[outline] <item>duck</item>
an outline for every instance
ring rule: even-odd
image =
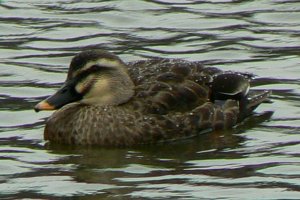
[[[256,107],[268,100],[272,91],[264,90],[255,90],[250,87],[252,76],[248,74],[222,70],[216,67],[204,66],[200,61],[188,61],[180,59],[158,58],[153,58],[146,60],[141,60],[125,63],[116,55],[105,50],[93,49],[80,52],[73,57],[69,66],[66,80],[60,89],[55,93],[33,107],[36,112],[44,110],[55,110],[46,122],[44,132],[44,139],[52,143],[71,145],[87,145],[110,146],[118,147],[162,143],[196,136],[202,133],[229,129],[233,128],[251,115]]]

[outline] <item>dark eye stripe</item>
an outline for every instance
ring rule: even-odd
[[[88,76],[93,75],[107,74],[114,70],[116,70],[115,68],[104,66],[98,65],[94,65],[76,75],[72,81],[73,83],[74,81],[74,87],[80,82],[87,78]],[[96,80],[96,79],[89,81],[88,84],[84,89],[84,90],[80,92],[83,96],[84,95],[90,91],[90,90],[93,86]]]
[[[108,73],[113,70],[115,70],[114,68],[105,66],[97,65],[92,65],[92,66],[85,70],[81,72],[75,77],[74,77],[77,81],[81,81],[82,80],[91,74],[103,74],[101,73],[105,74]]]

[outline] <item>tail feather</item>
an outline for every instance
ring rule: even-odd
[[[252,114],[252,113],[261,103],[265,103],[270,102],[268,98],[271,94],[271,91],[265,90],[250,90],[245,99],[242,99],[240,102],[240,110],[239,119],[238,121],[240,122],[247,117]]]
[[[268,98],[271,94],[271,91],[267,90],[259,91],[261,90],[250,90],[248,95],[247,96],[247,105],[246,107],[248,112],[252,112],[255,109],[262,103],[268,103],[270,102]]]

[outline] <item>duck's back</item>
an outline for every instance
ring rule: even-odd
[[[172,112],[188,112],[197,107],[209,101],[210,91],[209,84],[212,80],[213,76],[222,72],[221,70],[213,67],[204,67],[200,62],[190,62],[178,59],[161,59],[157,58],[157,59],[148,60],[129,63],[128,68],[129,73],[133,81],[136,86],[135,90],[136,92],[132,102],[136,104],[136,109],[144,109],[145,113],[166,114]]]

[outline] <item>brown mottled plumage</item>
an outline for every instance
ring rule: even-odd
[[[139,144],[153,143],[189,137],[211,129],[225,129],[230,128],[250,114],[253,110],[269,96],[269,91],[253,92],[248,93],[249,85],[248,79],[242,75],[235,73],[226,73],[214,67],[204,67],[198,62],[191,62],[175,59],[155,59],[124,64],[118,57],[105,51],[95,50],[80,52],[72,60],[65,85],[55,94],[42,102],[35,107],[36,111],[58,109],[47,121],[44,134],[46,140],[57,143],[110,146],[127,146]]]

